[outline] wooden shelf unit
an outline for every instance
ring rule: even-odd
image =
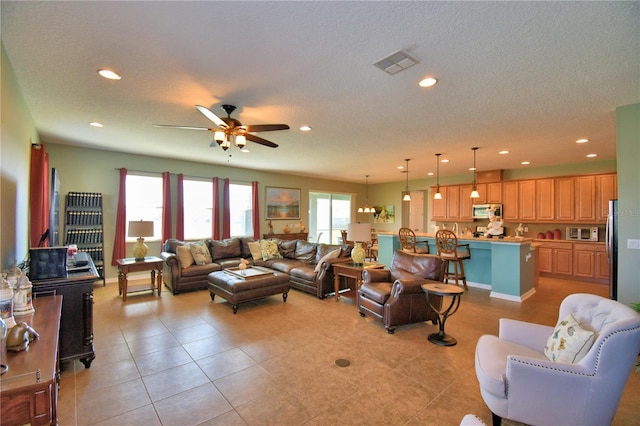
[[[104,266],[104,241],[103,218],[103,202],[101,193],[83,192],[70,192],[66,195],[65,210],[65,245],[76,244],[79,251],[87,252],[93,260],[96,269],[100,278],[103,282],[103,286],[106,284]]]

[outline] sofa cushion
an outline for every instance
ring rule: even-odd
[[[277,240],[278,247],[279,251],[283,258],[295,259],[295,253],[297,242],[297,240]]]
[[[216,271],[221,270],[221,266],[216,263],[209,263],[204,265],[193,265],[190,267],[182,270],[181,277],[195,277],[200,276],[207,277],[208,273]]]
[[[326,254],[319,260],[314,269],[314,273],[319,271],[321,267],[323,262],[327,261],[329,259],[336,258],[339,256],[341,249],[337,248],[332,251]]]
[[[180,264],[183,269],[188,267],[194,264],[194,259],[190,249],[190,244],[176,246],[176,256],[180,259]]]
[[[176,252],[177,247],[186,244],[182,241],[178,240],[174,238],[171,238],[166,240],[163,246],[163,251],[165,252],[177,254],[177,250]]]
[[[262,254],[260,246],[260,241],[252,241],[247,243],[250,250],[250,254],[252,258],[253,257],[254,261],[261,260],[262,260]]]
[[[252,255],[251,251],[249,247],[249,243],[254,241],[254,237],[240,237],[241,249],[241,257],[246,258],[248,258],[252,256]]]
[[[190,250],[196,264],[201,265],[208,264],[212,262],[212,258],[208,248],[205,242],[201,240],[190,244]]]
[[[585,356],[590,349],[595,338],[595,332],[588,330],[584,330],[571,313],[563,319],[559,321],[553,332],[549,337],[544,349],[545,356],[551,361],[563,363],[577,363]]]
[[[317,244],[301,240],[298,240],[296,246],[295,259],[298,260],[315,263],[315,260]]]
[[[293,267],[289,271],[289,276],[301,278],[307,281],[311,281],[311,282],[315,281],[317,274],[313,264],[306,263],[302,263],[298,265]]]
[[[219,265],[220,265],[221,269],[232,268],[238,268],[240,263],[245,258],[239,257],[234,257],[236,258],[218,259],[213,262]]]
[[[276,241],[270,240],[260,240],[260,246],[263,260],[269,260],[273,259],[282,258],[278,250],[278,246]]]
[[[340,251],[334,256],[338,258],[341,254],[342,249],[340,245],[330,245],[322,243],[321,244],[317,244],[316,255],[316,257],[314,263],[320,263],[320,260],[329,253],[335,251],[333,250],[339,249]]]
[[[219,259],[234,258],[241,257],[241,243],[239,238],[230,238],[232,239],[218,240],[210,240],[211,250],[211,256],[213,261]]]
[[[305,262],[296,260],[288,259],[273,259],[265,262],[264,266],[280,272],[291,274],[292,269],[304,267],[306,266],[309,267],[312,272],[315,265]]]

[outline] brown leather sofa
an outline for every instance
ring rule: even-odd
[[[204,265],[192,265],[184,269],[176,252],[178,245],[185,245],[184,241],[169,238],[164,244],[161,256],[164,261],[163,276],[165,286],[175,294],[180,292],[192,290],[205,289],[209,287],[208,274],[225,268],[238,266],[241,259],[247,259],[252,264],[269,268],[289,275],[290,286],[314,295],[321,299],[334,290],[332,263],[352,261],[350,257],[352,246],[348,245],[332,245],[313,243],[302,240],[284,240],[274,239],[277,243],[282,259],[273,259],[265,261],[261,259],[254,260],[247,244],[255,239],[248,238],[233,238],[225,240],[205,240],[212,257],[212,263]],[[324,261],[317,272],[315,268],[318,263],[326,254],[337,248],[341,248],[340,257]]]
[[[418,322],[431,321],[435,325],[438,320],[438,315],[429,305],[421,285],[428,282],[443,282],[445,267],[445,262],[435,255],[410,253],[399,250],[394,253],[390,270],[370,269],[363,271],[363,283],[358,290],[357,303],[358,309],[361,316],[368,314],[382,322],[388,333],[393,334],[397,326]],[[442,299],[438,297],[432,297],[431,302],[439,310]]]

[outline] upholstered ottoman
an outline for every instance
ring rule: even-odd
[[[217,294],[232,304],[233,313],[236,314],[239,303],[246,302],[281,293],[283,297],[283,302],[286,302],[288,294],[290,288],[288,275],[280,272],[270,270],[265,268],[253,267],[246,271],[247,275],[243,276],[240,271],[226,270],[213,272],[208,275],[209,288],[212,301]],[[251,270],[253,274],[249,273]]]

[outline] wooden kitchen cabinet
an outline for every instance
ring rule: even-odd
[[[446,205],[445,196],[446,194],[445,187],[440,186],[440,191],[443,196],[443,199],[435,199],[431,198],[431,218],[433,221],[438,220],[446,220]],[[436,187],[432,187],[432,194],[436,194]]]
[[[460,215],[460,186],[447,186],[446,189],[445,201],[447,206],[447,216],[446,214],[448,220],[455,220],[459,219]]]
[[[608,202],[612,199],[617,199],[617,174],[605,174],[596,176],[596,209],[595,213],[597,223],[606,223],[608,212]]]
[[[595,256],[595,281],[603,283],[608,283],[609,281],[610,270],[609,261],[606,251],[606,248],[602,248],[602,250],[596,251]]]
[[[519,192],[518,181],[506,181],[502,183],[502,193],[503,215],[503,219],[506,221],[515,221],[519,219]]]
[[[606,250],[606,246],[603,244],[575,242],[574,245],[574,273],[576,277],[580,277],[592,281],[604,283],[608,283],[609,273],[609,265]]]
[[[471,198],[470,195],[473,189],[473,185],[469,184],[467,185],[460,185],[459,190],[460,192],[459,197],[460,201],[459,204],[460,208],[459,213],[459,220],[473,222],[472,208],[472,204],[477,203],[476,199]],[[479,188],[478,186],[478,191],[480,191]]]
[[[519,192],[518,196],[519,200],[518,207],[519,205],[519,220],[532,221],[536,221],[536,180],[527,180],[519,181]]]
[[[573,276],[573,242],[559,241],[554,242],[546,242],[537,248],[540,256],[540,260],[539,267],[541,272],[557,275],[569,276]]]
[[[539,272],[552,273],[553,269],[553,249],[541,246],[536,249],[539,260],[538,266],[539,268]]]
[[[494,182],[486,184],[486,203],[493,204],[498,204],[502,203],[502,182]]]
[[[579,222],[586,222],[593,223],[596,219],[596,204],[595,183],[596,181],[595,176],[579,176],[575,178],[575,220]]]
[[[550,221],[555,219],[555,180],[551,178],[547,179],[539,179],[535,181],[536,209],[536,219],[540,221]]]
[[[555,219],[559,221],[566,221],[573,222],[575,219],[575,186],[573,177],[555,178],[555,189],[556,193],[555,200]]]
[[[601,243],[587,242],[554,241],[552,242],[544,242],[536,250],[538,258],[538,272],[549,276],[562,277],[570,277],[577,280],[607,284],[609,276],[609,267],[605,245]]]

